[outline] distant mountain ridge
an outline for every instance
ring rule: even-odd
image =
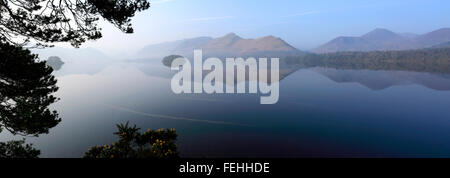
[[[252,56],[257,57],[261,56],[272,57],[280,57],[292,55],[299,55],[305,53],[290,45],[282,39],[272,36],[268,36],[255,39],[245,39],[233,33],[228,34],[219,38],[203,37],[195,38],[159,44],[146,46],[137,55],[142,58],[155,57],[162,57],[174,54],[189,57],[193,55],[193,49],[203,49],[203,56],[216,57],[250,57]]]
[[[326,53],[348,51],[377,51],[400,50],[420,49],[425,48],[429,48],[443,43],[450,42],[450,28],[444,28],[427,33],[422,35],[418,35],[410,33],[396,33],[386,29],[378,28],[359,37],[339,37],[332,40],[331,41],[312,50],[312,52],[319,53]]]
[[[32,52],[38,54],[41,60],[46,60],[54,56],[58,56],[61,61],[65,63],[63,68],[56,73],[58,75],[81,74],[79,73],[86,74],[94,74],[102,70],[111,63],[116,61],[110,57],[102,52],[93,48],[82,48],[78,49],[72,48],[55,47],[42,49],[37,48],[32,50]]]
[[[450,41],[448,42],[443,43],[436,45],[432,46],[432,48],[450,48]]]

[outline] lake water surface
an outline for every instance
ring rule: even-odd
[[[260,105],[260,95],[253,94],[227,95],[186,94],[176,95],[170,90],[170,80],[173,72],[161,64],[117,62],[90,73],[76,72],[63,69],[55,73],[60,89],[56,95],[62,99],[52,106],[60,113],[62,121],[58,126],[50,130],[50,134],[26,139],[42,151],[42,157],[81,157],[91,146],[109,144],[115,140],[115,124],[129,121],[142,129],[175,128],[179,134],[178,145],[182,156],[187,157],[424,157],[450,157],[450,75],[402,71],[397,71],[354,69],[341,69],[318,67],[294,69],[280,81],[280,101],[274,105]],[[13,137],[3,132],[0,140],[8,140]]]

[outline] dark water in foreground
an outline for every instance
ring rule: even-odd
[[[280,82],[280,101],[275,105],[259,105],[260,95],[195,95],[191,94],[175,95],[170,91],[170,79],[172,75],[165,66],[153,64],[125,63],[115,63],[93,74],[65,74],[64,68],[57,73],[60,89],[57,94],[62,100],[53,106],[64,120],[47,135],[43,135],[38,138],[27,138],[42,151],[42,157],[80,157],[91,146],[111,143],[115,138],[112,134],[117,123],[129,121],[144,129],[175,128],[179,134],[179,146],[182,156],[189,157],[424,157],[450,157],[450,75],[400,71],[349,70],[328,68],[306,68],[293,71]],[[1,140],[7,140],[12,137],[2,132]]]

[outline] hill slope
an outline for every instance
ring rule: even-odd
[[[203,37],[172,42],[162,44],[152,45],[143,48],[139,54],[142,57],[162,57],[174,54],[180,55],[192,58],[194,49],[203,49],[203,56],[214,57],[257,57],[261,56],[270,57],[280,57],[303,54],[303,52],[293,47],[281,39],[273,36],[269,36],[255,39],[244,39],[233,33],[230,33],[222,37],[217,38]]]
[[[402,33],[400,34],[384,29],[379,28],[359,37],[340,37],[336,38],[325,44],[320,46],[312,51],[316,53],[328,53],[332,52],[353,51],[379,51],[402,50],[429,48],[442,43],[450,41],[450,28],[444,28],[437,30],[421,35],[417,35],[409,33]]]

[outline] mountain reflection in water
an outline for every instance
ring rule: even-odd
[[[115,129],[115,124],[127,121],[135,123],[142,128],[176,128],[180,135],[178,143],[182,156],[187,157],[341,157],[379,157],[414,157],[418,156],[441,157],[450,157],[450,131],[448,124],[450,99],[450,73],[434,72],[420,72],[404,68],[400,70],[385,69],[350,68],[337,65],[314,65],[288,64],[281,60],[280,79],[280,101],[276,105],[259,105],[259,98],[256,94],[242,95],[172,94],[170,87],[170,79],[176,72],[159,62],[110,62],[107,66],[103,61],[100,67],[90,66],[91,70],[87,73],[65,66],[55,73],[60,89],[56,95],[62,99],[52,107],[58,110],[63,120],[50,134],[30,139],[42,152],[42,157],[80,157],[90,146],[109,143],[115,139],[111,134]],[[2,133],[1,140],[8,140],[14,136]]]

